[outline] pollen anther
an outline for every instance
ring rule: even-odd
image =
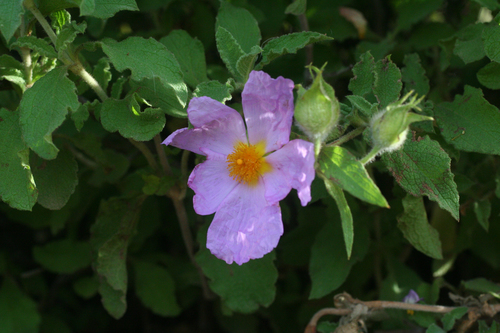
[[[270,165],[265,160],[263,156],[265,152],[264,144],[250,145],[241,142],[236,144],[232,153],[227,156],[228,170],[230,171],[229,176],[241,183],[242,182],[252,185],[256,183],[260,175],[270,170]]]

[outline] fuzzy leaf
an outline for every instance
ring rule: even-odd
[[[322,173],[331,181],[358,198],[369,203],[383,207],[388,208],[389,206],[387,202],[377,186],[370,177],[363,166],[347,149],[337,146],[324,148],[321,152],[318,162]]]
[[[185,108],[185,104],[179,102],[175,95],[175,91],[169,86],[163,85],[159,77],[154,77],[154,79],[145,78],[140,81],[131,81],[130,84],[134,91],[137,91],[138,95],[145,99],[154,107],[160,108],[165,114],[180,118],[187,118],[187,113]]]
[[[169,35],[162,38],[159,42],[166,46],[169,51],[173,53],[177,60],[184,75],[185,82],[193,89],[202,82],[208,81],[206,73],[206,66],[204,48],[202,43],[197,39],[191,37],[185,30],[173,30]]]
[[[476,88],[469,86],[465,86],[465,90],[463,95],[456,95],[454,102],[445,102],[438,104],[435,110],[435,117],[442,135],[449,144],[453,145],[456,149],[471,152],[500,155],[500,113],[498,108],[488,102],[483,96],[481,89]]]
[[[13,112],[2,108],[0,111],[0,142],[3,142],[0,146],[0,199],[12,207],[21,210],[31,210],[36,202],[38,194],[31,170],[29,166],[29,150],[23,140],[21,134],[21,130],[19,122],[19,112]]]
[[[427,216],[423,202],[422,197],[415,197],[411,195],[407,195],[402,200],[404,211],[405,212],[398,217],[398,227],[402,232],[405,238],[419,251],[435,259],[442,259],[441,242],[439,238],[439,233],[428,223]]]
[[[375,64],[374,59],[369,51],[361,55],[360,60],[352,69],[354,76],[350,81],[348,88],[354,95],[363,96],[372,92],[372,87],[375,79],[374,76],[373,71],[375,68]]]
[[[373,91],[382,109],[392,102],[396,101],[399,97],[402,86],[401,77],[401,73],[398,67],[391,61],[390,56],[389,56],[376,62],[374,69],[374,76]]]
[[[106,309],[113,317],[118,318],[122,316],[126,308],[126,296],[128,279],[126,267],[127,251],[129,241],[133,234],[136,224],[138,220],[141,206],[143,200],[137,198],[128,200],[116,198],[112,198],[108,200],[101,202],[97,219],[95,223],[91,228],[91,244],[93,251],[97,254],[94,265],[97,272],[100,277],[99,293],[101,294],[103,304]]]
[[[6,40],[9,41],[21,23],[21,17],[23,10],[22,0],[2,0],[0,3],[0,31]]]
[[[257,21],[255,19],[249,11],[243,8],[236,7],[226,1],[222,1],[217,17],[216,26],[216,32],[222,27],[235,39],[236,43],[241,49],[244,54],[251,53],[254,46],[258,46],[260,44],[261,36]]]
[[[415,196],[427,195],[433,201],[437,202],[440,207],[450,212],[453,217],[457,220],[459,219],[459,197],[456,184],[453,179],[454,176],[450,170],[451,159],[436,141],[431,140],[428,136],[421,138],[412,137],[412,133],[409,133],[408,137],[404,144],[403,149],[382,155],[382,159],[398,183],[409,193]]]
[[[198,97],[207,96],[220,102],[224,103],[232,98],[231,93],[233,91],[233,87],[229,83],[223,84],[215,80],[211,80],[213,81],[204,82],[198,85],[194,91],[193,94],[194,97]]]
[[[347,256],[348,259],[350,259],[352,252],[352,248],[354,239],[354,235],[353,220],[351,211],[346,199],[344,193],[341,188],[329,180],[325,180],[325,186],[327,191],[330,195],[335,201],[339,210],[342,223],[342,228]]]
[[[99,18],[105,19],[114,16],[116,12],[123,10],[135,11],[139,10],[135,1],[136,0],[80,0],[80,14],[83,16],[93,16]]]
[[[285,11],[286,14],[300,15],[305,13],[307,5],[307,0],[294,0],[294,2],[287,6],[286,10]]]
[[[492,62],[481,68],[477,73],[477,78],[480,83],[484,86],[490,89],[494,89],[496,90],[500,89],[500,64],[496,62]]]
[[[123,100],[108,99],[103,104],[101,112],[101,122],[104,128],[111,132],[118,131],[123,137],[133,139],[137,141],[146,141],[150,140],[162,130],[165,124],[165,114],[159,109],[147,108],[143,111],[137,110],[138,106],[132,95]]]
[[[155,264],[144,261],[134,261],[135,277],[135,287],[137,295],[141,300],[145,306],[151,309],[153,313],[163,316],[177,316],[181,311],[176,299],[175,292],[175,283],[171,275],[166,268]]]
[[[425,69],[421,66],[419,55],[415,53],[405,55],[404,62],[405,66],[402,70],[402,79],[405,84],[405,88],[407,92],[411,91],[411,90],[415,91],[418,96],[423,96],[427,94],[430,89],[429,80],[426,76]]]
[[[49,271],[61,274],[71,274],[90,265],[91,261],[91,248],[89,242],[75,241],[68,239],[54,241],[41,246],[35,246],[33,249],[33,259]]]
[[[175,93],[172,98],[175,98],[180,105],[185,106],[188,96],[187,87],[184,82],[182,72],[177,61],[172,53],[162,44],[152,38],[146,39],[138,37],[130,37],[120,43],[110,39],[103,39],[102,44],[103,50],[110,59],[117,70],[121,72],[126,69],[130,69],[132,73],[131,78],[136,81],[140,81],[145,78],[152,80],[157,76],[163,85],[172,89]]]
[[[481,200],[474,202],[474,212],[479,223],[487,232],[489,228],[489,220],[491,213],[491,204],[489,200],[487,199],[483,199],[485,200]]]
[[[455,47],[453,53],[460,57],[466,64],[479,60],[485,56],[484,45],[482,37],[483,30],[484,28],[484,24],[477,23],[479,24],[470,25],[462,29],[456,34],[456,38]]]
[[[38,333],[41,320],[41,317],[37,309],[37,303],[22,292],[13,280],[9,277],[4,277],[0,292],[0,313],[2,314],[0,317],[0,327],[2,333],[17,333],[21,332],[26,333]]]
[[[39,192],[38,197],[38,203],[47,209],[58,210],[64,207],[75,190],[78,180],[77,174],[78,166],[73,155],[67,151],[61,151],[54,160],[44,160],[33,154],[30,159],[31,169]]]
[[[261,68],[280,56],[287,54],[295,54],[299,50],[310,44],[323,41],[331,41],[333,38],[317,32],[306,31],[308,32],[300,32],[284,35],[271,40],[264,45],[262,53],[262,59],[258,66]]]
[[[484,52],[491,60],[496,62],[500,62],[500,52],[499,48],[500,42],[500,26],[497,24],[483,28],[485,29],[482,32],[482,37],[484,41]]]
[[[43,56],[53,58],[57,58],[57,54],[54,49],[55,48],[44,39],[37,38],[34,36],[21,36],[15,42],[11,44],[11,48],[15,46],[20,47],[26,47],[38,53]]]
[[[238,82],[243,80],[237,69],[237,63],[239,59],[245,55],[245,54],[235,39],[228,30],[223,27],[219,27],[216,32],[216,36],[217,48],[222,59],[228,69],[232,74]]]
[[[40,79],[29,89],[24,94],[19,106],[20,120],[23,137],[28,146],[41,157],[49,160],[55,158],[59,150],[52,142],[52,132],[64,122],[69,109],[76,111],[80,105],[75,90],[75,86],[73,82],[66,77],[66,67],[58,67],[48,73]],[[57,93],[54,93],[54,87],[57,87]]]

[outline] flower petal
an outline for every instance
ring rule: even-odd
[[[227,168],[227,163],[225,159],[209,159],[204,162],[197,165],[191,174],[188,180],[188,186],[196,192],[193,201],[194,209],[197,214],[204,215],[213,214],[228,195],[239,183],[231,177],[229,177],[229,172]]]
[[[265,196],[269,203],[273,203],[283,199],[289,192],[293,188],[298,191],[298,195],[302,205],[304,206],[311,200],[310,187],[315,175],[314,164],[314,145],[310,142],[298,139],[291,141],[278,150],[266,157],[266,161],[272,166],[272,171],[262,175],[265,186]]]
[[[242,100],[243,110],[248,131],[249,140],[250,144],[255,144],[261,141],[265,140],[266,144],[266,153],[278,149],[289,141],[294,106],[293,103],[293,89],[294,85],[293,81],[280,77],[273,79],[266,73],[258,71],[252,71],[242,93]]]
[[[191,99],[187,111],[189,120],[195,128],[200,127],[217,119],[228,119],[225,121],[234,122],[232,123],[240,122],[243,124],[240,114],[235,110],[225,105],[224,104],[209,97],[196,97]],[[244,126],[243,131],[244,133]]]
[[[237,112],[233,110],[238,117],[234,117],[230,114],[228,117],[215,119],[203,126],[192,129],[185,128],[177,130],[164,140],[162,144],[171,145],[183,149],[189,150],[197,154],[209,156],[214,155],[221,154],[226,156],[234,150],[234,146],[239,142],[246,142],[245,129],[242,119]]]
[[[278,203],[269,206],[264,198],[264,188],[263,183],[253,187],[240,184],[229,195],[219,208],[208,230],[207,239],[207,247],[214,255],[230,264],[234,261],[240,265],[252,259],[260,258],[274,249],[278,243],[280,237],[283,233],[283,228],[280,208]]]

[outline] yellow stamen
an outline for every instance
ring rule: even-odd
[[[244,182],[250,185],[256,184],[260,175],[271,170],[271,166],[266,162],[263,156],[265,153],[265,143],[259,143],[255,145],[250,145],[240,142],[235,145],[232,153],[227,156],[228,169],[230,170],[229,176],[241,183]]]

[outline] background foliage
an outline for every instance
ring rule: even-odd
[[[499,298],[500,238],[500,97],[500,3],[496,0],[328,0],[290,1],[243,0],[227,1],[207,0],[0,0],[0,199],[0,332],[302,332],[315,311],[333,305],[332,296],[344,290],[361,300],[377,299],[399,301],[413,288],[427,304],[455,305],[448,295],[475,296],[485,292]],[[217,259],[205,248],[206,232],[212,216],[197,216],[192,209],[192,191],[186,188],[187,175],[201,158],[159,143],[171,132],[187,125],[186,107],[193,96],[208,96],[241,110],[240,93],[251,70],[264,70],[273,77],[284,76],[307,88],[312,78],[305,65],[321,66],[327,62],[322,76],[332,85],[341,104],[342,119],[317,159],[320,174],[313,183],[313,202],[302,208],[294,192],[281,203],[285,232],[275,252],[240,266]],[[369,118],[411,90],[425,98],[420,104],[421,112],[435,120],[412,123],[403,149],[384,154],[365,167],[358,161],[370,151]],[[393,309],[383,321],[367,320],[369,330],[421,326],[432,332],[449,331],[465,312],[459,309],[445,317],[418,312],[413,315]],[[345,14],[345,6],[359,10],[368,24],[352,23],[353,14]],[[490,318],[471,329],[483,332],[499,331]],[[333,317],[317,326],[320,332],[334,331],[337,319]],[[305,136],[295,127],[293,135]]]

